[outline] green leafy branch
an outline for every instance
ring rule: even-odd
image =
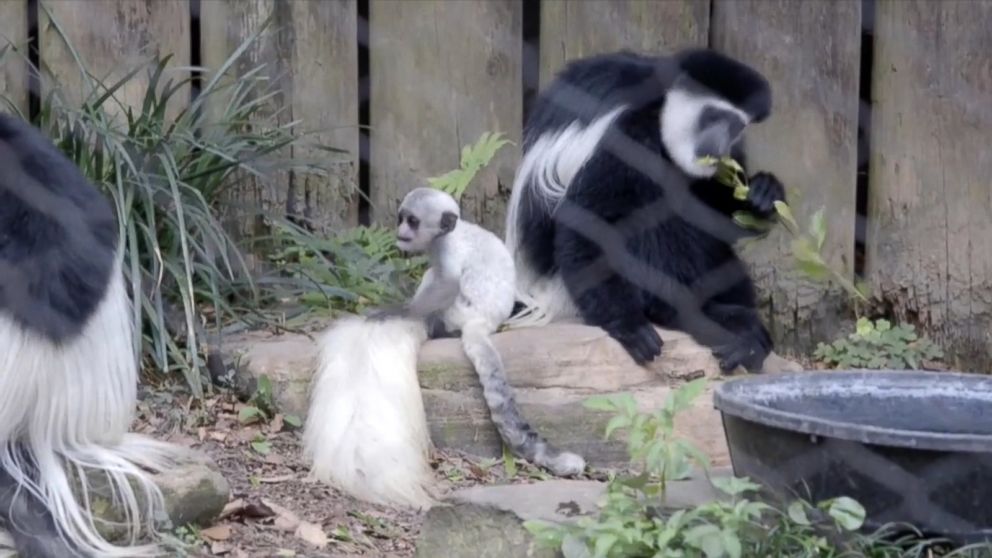
[[[865,284],[856,284],[827,264],[823,251],[827,233],[825,215],[825,208],[821,207],[812,216],[807,230],[803,231],[797,222],[789,205],[782,201],[775,201],[774,206],[785,227],[793,237],[791,248],[798,269],[814,280],[819,281],[833,279],[852,297],[862,302],[868,302]],[[740,200],[746,200],[749,192],[746,173],[737,161],[729,157],[719,159],[708,157],[700,160],[701,164],[717,166],[715,178],[721,183],[734,189],[734,198]],[[766,232],[771,229],[771,223],[760,219],[745,211],[738,211],[733,215],[734,221],[743,227]]]
[[[509,140],[504,139],[501,133],[495,133],[485,132],[474,145],[467,145],[462,148],[461,155],[460,168],[448,172],[438,177],[428,178],[428,183],[433,187],[441,190],[453,196],[456,200],[460,199],[478,172],[489,164],[500,148],[505,145],[514,143]]]

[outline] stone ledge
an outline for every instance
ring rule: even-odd
[[[627,463],[623,438],[607,442],[602,438],[609,415],[584,408],[582,401],[591,395],[630,392],[644,411],[659,407],[673,387],[697,377],[720,378],[717,362],[710,352],[683,333],[657,328],[665,343],[661,357],[646,367],[637,366],[617,341],[599,328],[569,322],[537,328],[499,332],[491,338],[499,351],[525,417],[556,446],[581,453],[594,466],[615,466]],[[432,439],[437,447],[458,449],[483,457],[501,456],[501,443],[489,417],[474,370],[462,351],[460,339],[438,339],[424,342],[419,355],[418,368]],[[283,411],[305,417],[308,404],[308,387],[316,366],[317,346],[308,336],[295,334],[269,335],[256,331],[232,343],[242,354],[239,370],[252,379],[265,374],[269,376],[277,403]],[[713,407],[711,386],[679,420],[679,432],[700,446],[718,466],[729,462],[719,414]],[[773,354],[766,362],[766,371],[797,370],[799,366]]]

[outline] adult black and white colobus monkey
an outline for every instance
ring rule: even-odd
[[[427,432],[416,376],[417,346],[428,337],[460,336],[465,353],[476,370],[492,420],[503,440],[513,453],[562,476],[580,474],[586,466],[582,456],[557,450],[532,428],[520,414],[500,356],[489,338],[511,314],[514,304],[514,262],[502,241],[493,233],[461,218],[458,204],[448,193],[420,186],[406,195],[398,211],[397,247],[409,254],[429,254],[429,267],[412,299],[403,306],[373,311],[368,318],[349,318],[332,326],[322,340],[322,350],[303,439],[316,476],[367,500],[425,507],[429,504],[426,465]]]
[[[570,62],[537,99],[524,130],[523,155],[507,212],[506,241],[516,260],[518,297],[526,308],[509,321],[514,328],[576,317],[606,330],[641,365],[660,355],[663,342],[651,324],[685,331],[713,350],[725,372],[742,365],[750,371],[759,371],[773,344],[757,313],[753,285],[732,244],[750,233],[733,222],[732,213],[743,209],[761,218],[774,218],[774,201],[785,199],[783,185],[769,172],[751,175],[748,199],[735,200],[732,189],[714,180],[715,167],[698,163],[703,156],[732,156],[747,169],[742,138],[746,125],[763,121],[771,112],[771,92],[767,80],[755,70],[713,50],[697,49],[680,52],[667,59],[624,52],[590,57]]]
[[[164,509],[161,494],[144,468],[158,471],[172,463],[174,447],[128,432],[137,399],[137,359],[134,351],[132,313],[121,270],[118,225],[111,205],[64,155],[34,127],[12,115],[0,114],[0,526],[10,532],[19,555],[46,558],[81,556],[141,556],[159,553],[157,546],[135,544],[144,518],[150,527]],[[125,513],[131,537],[129,546],[113,546],[96,532],[88,494],[76,497],[72,478],[84,491],[87,487],[86,474],[105,474],[113,493],[112,505]]]

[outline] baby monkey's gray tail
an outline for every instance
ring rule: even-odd
[[[492,420],[504,442],[514,454],[527,460],[534,464],[548,469],[557,476],[570,476],[583,472],[586,462],[581,456],[568,452],[559,451],[548,443],[520,414],[512,389],[507,380],[501,357],[489,339],[489,329],[485,322],[472,322],[463,325],[461,338],[464,351],[477,372]]]

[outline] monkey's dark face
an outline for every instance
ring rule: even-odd
[[[398,213],[397,232],[397,240],[396,244],[398,249],[406,253],[421,253],[426,250],[433,238],[426,230],[428,227],[422,227],[422,223],[420,218],[408,209],[401,207]]]
[[[749,120],[747,114],[717,96],[701,94],[682,89],[674,89],[667,95],[661,116],[661,130],[663,142],[672,159],[684,172],[694,177],[704,178],[714,175],[716,167],[700,164],[699,159],[706,157],[719,158],[730,155],[732,148],[742,137]]]
[[[397,238],[397,248],[408,254],[417,254],[426,252],[430,248],[431,244],[435,239],[452,231],[458,220],[457,214],[449,211],[445,211],[437,215],[437,219],[423,219],[414,212],[402,207],[398,215]]]

